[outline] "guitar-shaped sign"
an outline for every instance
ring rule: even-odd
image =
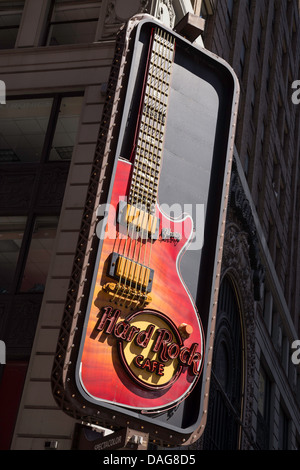
[[[97,264],[94,285],[78,362],[78,381],[84,393],[94,401],[111,403],[133,409],[154,412],[176,405],[190,393],[201,373],[204,350],[204,337],[201,322],[194,302],[180,274],[180,261],[193,235],[193,221],[190,215],[183,215],[181,219],[172,219],[160,210],[158,196],[169,91],[175,52],[175,39],[169,34],[155,27],[152,32],[149,49],[138,122],[131,160],[118,159],[99,260]]]

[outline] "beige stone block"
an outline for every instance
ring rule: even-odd
[[[91,143],[83,144],[85,143],[79,144],[77,145],[74,151],[73,158],[73,163],[77,164],[78,163],[89,163],[91,164],[94,160],[95,153],[96,147],[96,141],[95,143]]]
[[[31,379],[36,379],[41,380],[50,379],[51,377],[52,370],[54,361],[54,355],[35,355],[33,358],[31,371],[30,376]]]
[[[36,381],[32,381],[28,383],[24,396],[24,405],[27,407],[36,407],[47,408],[51,407],[56,408],[57,406],[53,396],[51,388],[50,377],[48,382]]]
[[[57,254],[66,254],[75,253],[76,251],[77,244],[78,238],[78,231],[74,232],[60,232],[58,235],[58,240],[56,250]]]
[[[60,218],[61,224],[61,230],[64,231],[78,231],[80,228],[82,219],[83,211],[82,209],[76,208],[74,209],[70,208],[68,209],[64,209],[62,213]]]
[[[66,208],[84,208],[87,192],[87,185],[73,186],[75,185],[71,186],[68,186],[66,190],[65,197],[65,202]]]
[[[57,254],[54,258],[51,274],[52,277],[65,277],[69,278],[71,276],[74,260],[74,255]]]
[[[40,436],[44,435],[46,437],[55,436],[58,440],[60,436],[67,437],[72,437],[75,421],[62,411],[58,410],[36,409],[24,409],[22,413],[22,417],[17,433],[23,435]]]
[[[55,354],[57,347],[58,338],[59,334],[59,329],[52,329],[49,328],[45,329],[40,329],[38,333],[38,335],[35,352],[38,353]]]
[[[81,165],[73,165],[73,166],[70,172],[70,177],[69,181],[71,185],[78,184],[88,184],[90,180],[92,165],[88,164],[85,164]]]
[[[81,143],[88,143],[97,142],[100,125],[99,123],[95,124],[85,124],[81,125],[79,132],[79,136],[78,141]]]
[[[59,328],[60,327],[63,316],[65,306],[65,302],[57,303],[58,302],[53,303],[49,303],[45,302],[42,306],[40,313],[40,319],[42,326],[47,327],[55,327]]]
[[[87,87],[85,94],[85,100],[87,104],[103,103],[105,98],[102,93],[102,89],[101,85],[96,85],[98,86],[91,86]]]
[[[101,119],[103,108],[103,104],[96,104],[92,104],[86,105],[84,109],[82,118],[82,122],[86,124],[91,123],[98,123],[102,120]]]
[[[59,302],[65,302],[66,300],[67,294],[67,290],[69,286],[69,279],[53,279],[49,278],[47,282],[46,288],[45,297],[44,297],[46,301]]]

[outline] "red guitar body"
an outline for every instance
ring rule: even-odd
[[[170,220],[156,205],[156,216],[159,220],[159,236],[153,241],[127,239],[116,221],[116,216],[120,201],[126,200],[130,184],[132,166],[130,162],[120,159],[117,164],[104,238],[92,289],[78,363],[79,382],[86,395],[94,402],[107,402],[138,410],[158,410],[174,406],[186,397],[194,386],[201,372],[204,350],[204,344],[202,326],[194,303],[180,274],[180,261],[193,235],[193,221],[188,214],[180,220]],[[108,274],[108,263],[112,253],[121,253],[126,243],[128,248],[125,255],[132,260],[137,252],[141,259],[150,259],[149,266],[154,273],[150,295],[152,300],[143,308],[114,304],[103,290],[105,284],[111,282],[111,278]],[[164,227],[169,229],[168,233],[182,234],[180,238],[162,237]],[[180,327],[183,323],[188,325],[189,337],[180,334]]]

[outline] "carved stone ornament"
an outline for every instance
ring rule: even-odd
[[[133,16],[138,13],[144,13],[148,12],[148,6],[149,0],[126,0],[128,1],[120,0],[112,0],[108,3],[105,21],[106,24],[119,24],[123,23]]]
[[[229,275],[235,284],[238,295],[241,311],[245,343],[245,374],[244,407],[242,430],[242,449],[250,449],[253,443],[251,433],[252,414],[253,402],[253,390],[255,367],[255,319],[256,311],[252,275],[252,269],[249,254],[249,235],[239,227],[238,223],[228,222],[225,234],[222,267],[222,276]],[[232,212],[229,210],[229,219],[230,221]]]
[[[260,258],[258,236],[250,204],[246,196],[239,178],[235,162],[233,162],[231,184],[230,198],[229,203],[238,217],[240,224],[248,235],[249,249],[249,254],[251,266],[253,273],[254,295],[256,301],[260,301],[262,297],[262,289],[265,277],[265,270],[261,263]]]
[[[154,16],[159,19],[162,23],[169,27],[173,28],[175,23],[175,12],[172,3],[174,3],[170,0],[158,0],[156,6]]]

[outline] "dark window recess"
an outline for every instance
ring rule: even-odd
[[[264,450],[269,450],[270,430],[270,414],[271,392],[271,383],[269,378],[266,372],[261,365],[259,376],[259,389],[258,400],[257,423],[256,440],[259,449]]]
[[[0,49],[10,49],[15,47],[19,27],[21,20],[22,13],[24,6],[25,1],[13,1],[1,1],[0,4]]]
[[[208,450],[238,450],[240,446],[241,429],[242,397],[243,356],[242,349],[242,335],[240,314],[238,302],[233,286],[229,278],[225,277],[221,285],[218,304],[218,310],[211,382],[208,415],[208,419],[203,438],[203,449]]]
[[[9,361],[7,364],[0,366],[0,406],[1,428],[2,432],[0,434],[0,450],[10,450],[10,447],[16,420],[20,400],[27,371],[28,363],[24,361]]]
[[[279,420],[279,441],[278,446],[279,450],[288,450],[288,445],[289,441],[288,436],[289,420],[287,415],[281,405],[280,407]]]
[[[72,97],[62,97],[60,104],[56,124],[49,156],[49,160],[54,161],[60,161],[71,160],[79,122],[79,118],[82,105],[82,96],[74,96]]]
[[[45,287],[53,246],[55,240],[58,222],[58,216],[37,216],[35,219],[28,252],[27,256],[20,289],[21,292],[43,292]]]
[[[67,95],[56,95],[52,97],[28,97],[24,99],[10,99],[5,106],[0,107],[0,160],[1,172],[0,179],[1,189],[0,212],[0,294],[40,293],[44,291],[50,259],[58,221],[69,165],[75,143],[82,103],[82,96]]]
[[[27,220],[27,216],[12,216],[0,217],[0,294],[8,293],[12,291],[13,287],[15,274],[25,229]]]
[[[55,1],[50,20],[47,40],[45,44],[50,46],[83,43],[92,43],[94,42],[101,5],[99,1],[94,1],[88,2],[83,6],[82,2],[74,2],[72,3]]]
[[[5,106],[0,107],[0,163],[35,162],[50,160],[60,161],[71,160],[74,145],[78,127],[80,113],[82,105],[82,96],[58,96],[53,97],[37,98],[33,97],[29,99],[9,99]]]

